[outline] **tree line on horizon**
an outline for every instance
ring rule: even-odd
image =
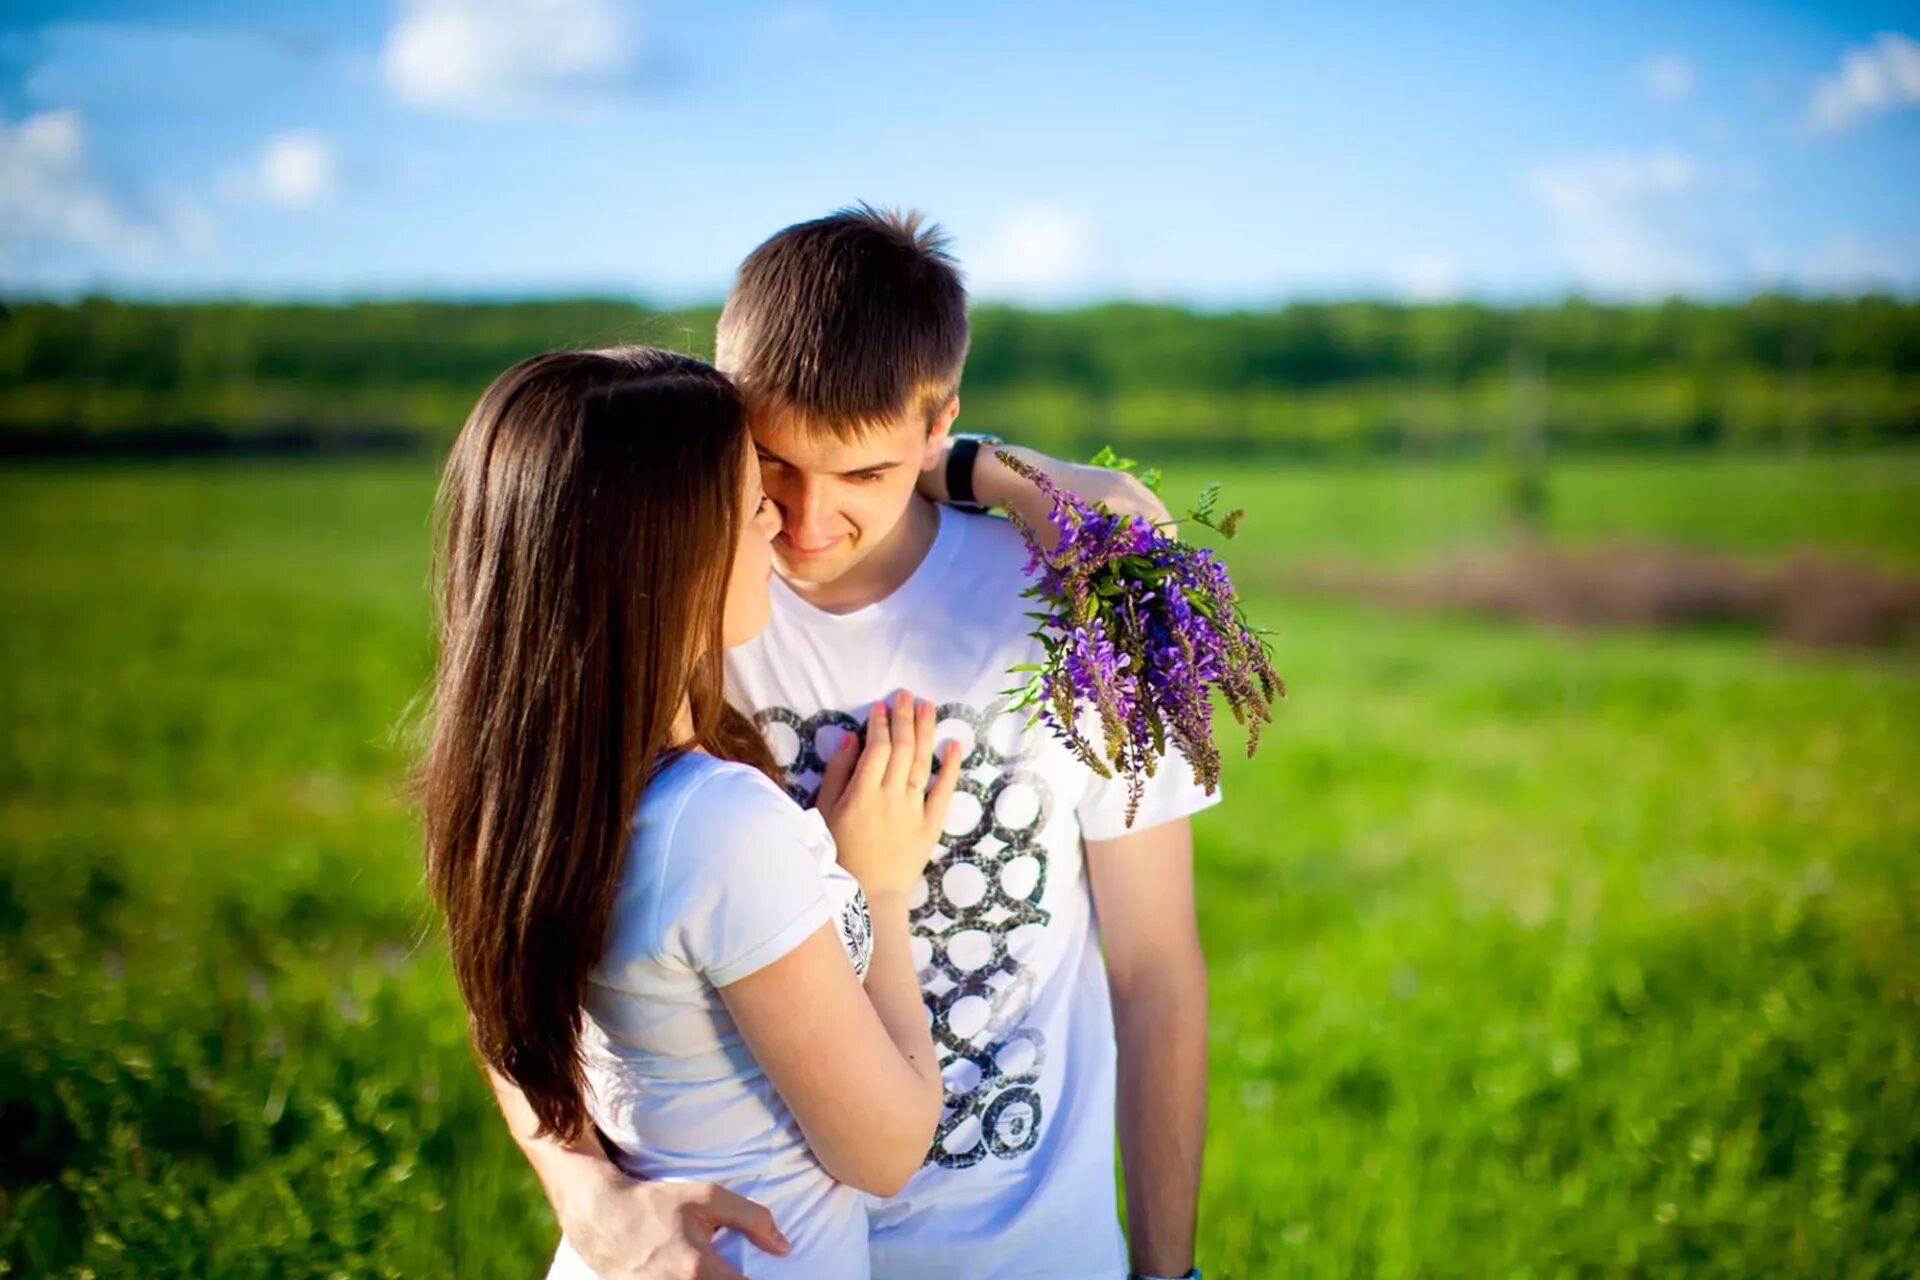
[[[1920,437],[1920,303],[1884,297],[1828,299],[1772,295],[1731,303],[1600,304],[1575,298],[1551,304],[1304,302],[1262,310],[1203,311],[1165,305],[1112,303],[1059,311],[978,305],[963,389],[963,422],[1071,453],[1097,448],[1322,455],[1457,453],[1500,444],[1520,429],[1562,446],[1594,448],[1846,446]],[[483,385],[513,361],[544,349],[643,342],[711,356],[716,307],[659,309],[620,300],[163,303],[94,298],[0,304],[0,449],[10,441],[120,441],[166,431],[234,441],[293,431],[320,443],[377,437],[437,447],[452,436]]]

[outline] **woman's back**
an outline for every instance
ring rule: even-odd
[[[867,1276],[866,1194],[834,1181],[811,1154],[799,1126],[746,1045],[718,990],[780,959],[830,921],[837,921],[857,967],[864,971],[864,904],[852,879],[835,864],[833,841],[817,812],[802,810],[765,776],[751,767],[688,752],[663,767],[643,794],[626,851],[604,952],[592,975],[581,1040],[590,1086],[589,1109],[623,1168],[640,1178],[712,1180],[767,1206],[794,1248],[785,1259],[762,1253],[731,1234],[715,1243],[729,1263],[754,1276]],[[553,1276],[590,1275],[563,1242]]]

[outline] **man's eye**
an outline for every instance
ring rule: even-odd
[[[858,483],[873,483],[881,479],[881,472],[863,472],[853,473],[849,478]]]

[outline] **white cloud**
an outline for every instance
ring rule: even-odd
[[[1646,294],[1696,289],[1710,283],[1706,256],[1689,231],[1695,212],[1689,200],[1700,186],[1698,169],[1686,155],[1663,150],[1639,155],[1606,155],[1563,160],[1535,169],[1528,178],[1530,188],[1549,213],[1563,257],[1581,283],[1607,293]]]
[[[1690,97],[1695,86],[1695,73],[1692,63],[1684,57],[1673,53],[1664,53],[1650,58],[1641,68],[1639,80],[1642,90],[1654,101],[1664,103],[1680,102]]]
[[[1864,119],[1920,103],[1920,42],[1901,33],[1881,32],[1871,45],[1847,49],[1837,70],[1821,78],[1815,85],[1807,110],[1808,125],[1818,134],[1843,131]]]
[[[631,71],[636,35],[633,17],[615,0],[403,0],[400,19],[388,34],[380,59],[387,83],[401,99],[416,106],[486,114],[583,102],[619,84]]]
[[[331,196],[339,185],[339,166],[331,145],[316,132],[300,130],[282,133],[268,140],[261,150],[247,186],[263,200],[290,209],[309,207]]]
[[[1096,259],[1096,234],[1091,220],[1078,212],[1055,206],[1029,206],[1009,210],[998,219],[981,251],[967,255],[970,288],[979,296],[1035,300],[1059,297],[1087,284]]]
[[[57,109],[28,117],[13,127],[0,116],[0,263],[10,266],[30,255],[77,248],[117,257],[145,258],[170,247],[196,247],[212,235],[193,206],[181,205],[165,220],[146,219],[133,214],[98,178],[89,162],[85,127],[78,112]]]

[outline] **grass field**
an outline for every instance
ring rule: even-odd
[[[1920,1259],[1920,679],[1910,655],[1789,653],[1756,636],[1713,632],[1592,637],[1257,596],[1294,694],[1258,760],[1229,767],[1229,801],[1198,824],[1202,921],[1213,971],[1213,1091],[1201,1261],[1211,1277],[1902,1276]],[[429,466],[388,464],[0,471],[0,1271],[33,1277],[540,1275],[556,1232],[469,1062],[454,988],[424,907],[415,832],[395,789],[407,756],[394,731],[429,670],[424,591]],[[1555,472],[1551,528],[1562,538],[1634,537],[1767,555],[1808,543],[1904,567],[1920,562],[1920,452],[1845,458],[1578,462]],[[1253,514],[1230,558],[1248,581],[1282,557],[1409,558],[1500,534],[1497,477],[1466,465],[1432,470],[1229,470],[1230,496]]]

